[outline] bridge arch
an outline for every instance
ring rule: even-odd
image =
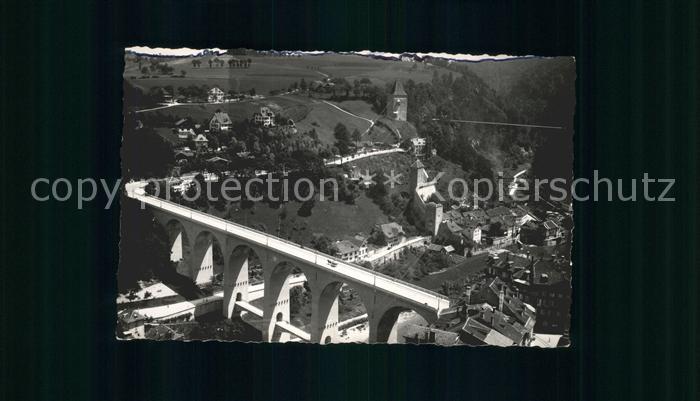
[[[399,326],[403,324],[415,324],[421,326],[427,326],[436,319],[436,318],[422,311],[403,306],[393,306],[375,315],[370,322],[370,343],[387,343],[391,344],[400,342]]]
[[[332,281],[323,286],[318,292],[318,296],[314,300],[312,332],[312,342],[325,344],[341,342],[341,318],[345,308],[353,311],[350,318],[358,321],[358,325],[367,315],[367,304],[364,296],[350,284],[343,281]]]
[[[176,269],[177,273],[189,277],[191,274],[190,260],[192,249],[192,244],[190,236],[184,224],[179,219],[171,218],[161,222],[169,238],[170,260],[176,264]]]
[[[304,277],[310,277],[309,272],[303,265],[284,260],[277,260],[277,264],[265,270],[264,303],[263,314],[267,330],[263,332],[264,339],[270,342],[284,342],[290,340],[290,335],[278,328],[276,322],[285,322],[304,330],[308,330],[302,316],[292,316],[291,306],[292,302],[290,281],[294,280],[297,286],[301,284],[302,296],[313,299],[314,295],[310,287],[306,283]],[[296,282],[303,281],[303,283]]]
[[[194,280],[197,285],[211,283],[215,280],[217,275],[223,274],[225,261],[224,258],[224,245],[212,231],[206,230],[200,230],[197,234],[194,240],[192,257],[191,272],[189,276]]]
[[[235,312],[235,302],[240,301],[251,302],[249,291],[251,285],[259,284],[263,282],[263,270],[262,266],[263,260],[260,253],[260,249],[255,248],[243,243],[232,241],[230,238],[226,248],[231,250],[224,267],[223,282],[224,297],[223,312],[225,317],[230,318],[234,316]]]

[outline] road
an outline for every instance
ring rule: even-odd
[[[357,153],[353,155],[349,156],[342,157],[339,159],[335,159],[331,161],[326,161],[325,164],[326,166],[335,165],[341,165],[350,162],[369,157],[387,154],[394,153],[402,153],[406,151],[401,148],[390,148],[392,149],[379,150],[371,152],[363,153]]]
[[[372,262],[387,255],[400,249],[414,245],[418,244],[417,243],[429,241],[432,238],[427,236],[420,237],[414,237],[406,239],[405,241],[392,247],[387,247],[370,256],[365,260]]]

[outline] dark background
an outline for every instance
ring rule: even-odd
[[[698,6],[696,2],[617,1],[613,2],[490,0],[486,1],[398,2],[193,2],[157,1],[73,3],[0,2],[0,73],[1,97],[0,268],[2,272],[0,295],[0,399],[298,399],[488,399],[547,400],[693,399],[698,391],[698,289],[697,216]],[[255,344],[116,342],[114,335],[119,209],[103,210],[104,196],[80,212],[74,201],[37,203],[30,198],[30,184],[35,177],[93,177],[114,180],[120,175],[119,160],[123,47],[133,45],[274,49],[428,51],[576,56],[578,76],[574,174],[590,178],[595,167],[606,177],[639,178],[643,175],[676,178],[675,203],[576,203],[575,208],[573,347],[559,350],[340,345],[328,346]]]

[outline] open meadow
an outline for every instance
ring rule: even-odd
[[[306,55],[297,57],[262,55],[234,56],[230,55],[180,58],[163,61],[174,69],[175,74],[185,71],[185,78],[163,76],[143,78],[137,63],[128,61],[125,66],[124,77],[131,80],[134,85],[146,90],[156,86],[177,86],[200,85],[217,86],[226,91],[246,92],[253,89],[260,94],[267,94],[271,91],[285,89],[302,78],[308,82],[331,77],[344,78],[351,82],[355,79],[368,78],[373,84],[382,85],[393,82],[397,79],[406,81],[410,79],[416,82],[429,82],[435,70],[442,74],[448,72],[446,69],[428,64],[393,60],[380,60],[358,55],[324,54],[322,55]],[[231,59],[251,59],[250,68],[229,68],[227,62]],[[209,66],[208,60],[217,57],[225,62],[223,67]],[[201,66],[195,68],[192,63],[195,58],[202,62]]]

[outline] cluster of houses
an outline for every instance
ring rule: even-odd
[[[436,237],[445,242],[476,252],[502,248],[520,241],[527,244],[536,245],[555,245],[561,242],[566,234],[562,226],[564,216],[556,214],[556,218],[549,216],[545,219],[540,219],[526,209],[519,205],[508,207],[502,205],[488,209],[476,209],[463,211],[460,207],[455,206],[451,211],[445,212]]]
[[[438,232],[437,237],[445,242],[474,251],[485,249],[499,248],[514,244],[517,240],[520,233],[520,227],[529,222],[537,222],[537,218],[525,209],[519,206],[509,208],[504,206],[499,206],[489,209],[478,209],[462,211],[458,206],[444,213]]]
[[[528,222],[522,227],[520,236],[521,242],[526,244],[552,246],[560,243],[563,239],[565,235],[565,230],[563,226],[564,215],[554,212],[548,212],[547,219],[539,222]]]
[[[225,92],[217,87],[213,87],[207,91],[207,102],[213,104],[235,102],[241,100],[245,98],[254,99],[259,99],[263,97],[259,95],[254,95],[241,93],[233,95]]]
[[[233,96],[217,87],[214,87],[207,90],[204,98],[204,92],[200,95],[195,95],[191,94],[187,95],[183,94],[176,95],[164,88],[159,88],[155,89],[155,93],[159,95],[162,99],[162,102],[166,104],[171,104],[197,102],[205,101],[212,104],[233,102],[245,98],[259,98],[259,96],[254,96],[246,94],[240,94]]]
[[[183,118],[177,121],[172,129],[177,138],[183,141],[187,141],[192,140],[195,145],[195,150],[188,147],[182,147],[175,149],[176,159],[180,161],[193,157],[197,153],[207,152],[209,148],[209,139],[206,137],[211,133],[218,133],[227,132],[232,130],[233,122],[229,114],[221,110],[216,110],[208,122],[208,127],[201,124],[196,123],[189,117]],[[275,113],[271,111],[269,107],[261,107],[259,112],[253,114],[253,122],[265,127],[276,127]],[[286,124],[281,125],[279,129],[286,133],[295,134],[297,131],[294,121],[289,119]],[[223,92],[219,91],[211,92],[217,87],[210,90],[210,100],[217,100],[216,96],[223,96]]]
[[[259,112],[255,112],[253,115],[253,120],[255,124],[265,127],[276,127],[279,120],[277,120],[274,112],[268,107],[262,106]],[[287,119],[285,122],[283,119],[281,124],[279,124],[278,129],[284,133],[291,134],[296,134],[297,130],[295,122],[291,119]]]
[[[191,158],[196,154],[201,153],[206,153],[209,149],[209,140],[206,136],[213,132],[221,132],[230,131],[232,126],[232,121],[228,114],[218,109],[209,120],[208,129],[201,124],[195,122],[189,117],[183,118],[175,122],[172,133],[176,134],[178,139],[184,141],[192,140],[195,146],[194,150],[187,146],[181,147],[175,149],[175,161],[182,162]]]
[[[518,298],[536,308],[537,324],[535,328],[538,333],[563,334],[568,330],[569,320],[569,309],[571,304],[570,265],[568,258],[554,255],[548,258],[535,258],[531,256],[524,257],[510,254],[507,250],[497,254],[490,254],[487,263],[487,275],[491,277],[502,281],[511,287]]]
[[[176,160],[180,161],[193,156],[195,151],[200,152],[206,151],[208,148],[208,140],[205,134],[208,132],[201,124],[195,123],[189,118],[183,118],[174,123],[173,131],[181,141],[185,141],[192,140],[195,144],[195,150],[191,149],[188,147],[184,147],[175,149]]]
[[[497,278],[491,278],[473,288],[468,288],[465,295],[466,311],[466,318],[462,328],[463,335],[462,339],[466,344],[479,345],[483,344],[505,346],[512,345],[529,346],[534,337],[534,331],[536,323],[536,311],[534,307],[520,299],[517,294],[508,287],[504,282]]]
[[[459,344],[505,346],[531,346],[535,337],[534,332],[537,319],[535,309],[530,305],[519,298],[517,293],[511,290],[504,282],[497,278],[490,278],[474,286],[467,288],[463,298],[464,302],[458,305],[443,311],[439,319],[430,327],[408,324],[403,330],[402,335],[406,343],[434,343],[442,345],[455,345]]]
[[[333,242],[333,248],[337,256],[342,260],[348,262],[358,262],[368,261],[371,263],[383,263],[387,261],[396,259],[401,250],[398,246],[406,241],[406,235],[401,225],[395,222],[389,222],[391,223],[379,224],[374,228],[373,234],[378,234],[382,236],[387,245],[378,246],[369,243],[370,237],[361,233],[357,234],[351,238]],[[415,246],[422,246],[425,242],[417,242]],[[393,248],[396,252],[391,252]]]

